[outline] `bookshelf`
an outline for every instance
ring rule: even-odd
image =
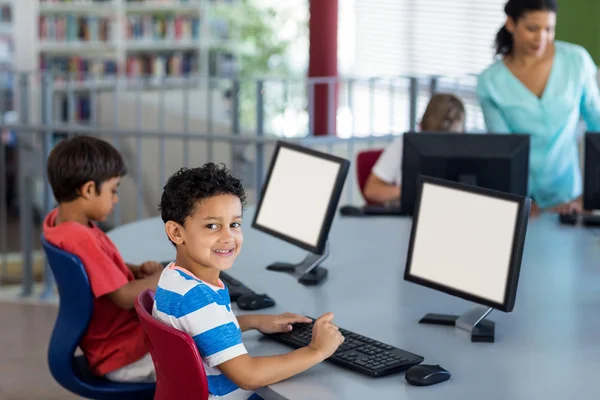
[[[210,49],[231,42],[229,36],[210,28],[219,22],[211,19],[211,8],[217,4],[236,2],[228,0],[13,0],[20,33],[16,39],[14,63],[16,71],[50,71],[55,78],[55,91],[63,105],[59,114],[75,117],[77,122],[86,122],[89,118],[89,88],[93,86],[94,90],[112,90],[118,82],[121,89],[154,90],[160,82],[168,82],[167,90],[180,89],[186,84],[184,77],[188,75],[209,76],[214,70]],[[67,88],[76,88],[75,113],[63,109],[74,102],[66,100]],[[0,38],[2,33],[4,12],[0,12]],[[141,77],[148,78],[142,84],[135,82]],[[75,81],[69,85],[65,83],[69,77]],[[0,0],[0,5],[5,4],[7,0]]]

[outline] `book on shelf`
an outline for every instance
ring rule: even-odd
[[[131,40],[194,40],[199,38],[200,34],[200,19],[197,17],[181,15],[176,15],[171,13],[162,15],[129,15],[127,21],[127,37]]]
[[[0,4],[0,23],[11,23],[12,21],[12,9],[11,5],[6,4],[2,4],[1,6]]]
[[[116,75],[118,72],[117,62],[114,60],[98,58],[86,58],[79,56],[52,56],[54,57],[41,56],[40,61],[40,70],[52,73],[57,81],[68,80],[69,76],[73,80],[78,81],[82,81],[86,79],[93,78],[99,79],[107,75]]]
[[[41,5],[42,4],[91,4],[89,5],[96,3],[111,3],[114,1],[112,0],[40,0]]]
[[[198,3],[198,0],[126,0],[126,3],[131,4],[145,4],[143,3],[152,4],[183,4]]]
[[[94,16],[84,16],[73,14],[68,14],[64,15],[43,15],[39,17],[39,38],[44,41],[63,42],[83,41],[84,42],[112,42],[115,37],[115,32],[113,24],[110,18]]]
[[[126,70],[128,77],[134,78],[139,77],[151,77],[155,78],[183,76],[193,74],[198,72],[198,58],[194,53],[172,52],[174,53],[161,54],[139,55],[128,57]]]

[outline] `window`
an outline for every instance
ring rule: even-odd
[[[445,77],[439,80],[438,90],[453,92],[459,95],[464,102],[467,110],[467,130],[484,130],[483,119],[474,94],[475,75],[479,73],[493,61],[494,55],[493,43],[496,33],[505,21],[504,6],[505,0],[347,0],[340,3],[347,7],[353,7],[354,12],[340,10],[340,24],[346,25],[354,23],[353,62],[345,61],[340,73],[345,76],[379,77],[422,76],[438,75]],[[399,133],[409,128],[409,102],[407,85],[392,95],[388,86],[376,84],[369,87],[364,86],[355,88],[354,105],[339,105],[349,108],[354,127],[354,135]],[[428,83],[423,79],[417,103],[417,119],[421,116],[429,98]],[[347,39],[340,35],[339,42]],[[346,58],[350,51],[345,49]]]

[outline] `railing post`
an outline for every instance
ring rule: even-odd
[[[435,95],[438,91],[439,85],[439,76],[432,76],[430,82],[430,92],[431,96]]]
[[[259,139],[264,137],[264,81],[258,80],[256,87],[256,121],[257,125],[256,130],[256,134]],[[259,141],[256,145],[255,168],[255,185],[256,195],[258,198],[262,186],[262,182],[264,174],[264,143]]]
[[[159,129],[163,136],[159,139],[158,147],[159,153],[159,183],[158,188],[160,193],[166,182],[166,153],[165,126],[165,116],[166,112],[165,97],[165,89],[166,81],[163,75],[160,79],[160,89],[158,95],[159,111],[158,121]]]
[[[355,84],[353,77],[347,81],[347,105],[351,115],[351,137],[354,137],[356,133],[356,117],[354,107],[354,82]]]
[[[237,79],[233,79],[231,93],[232,99],[232,103],[231,105],[232,109],[232,134],[239,135],[241,131],[240,126],[240,95],[241,85],[239,79],[235,78]]]
[[[395,117],[395,99],[396,91],[395,80],[392,78],[389,83],[389,97],[390,95],[389,104],[389,133],[394,133]]]
[[[49,72],[42,72],[42,89],[41,104],[42,120],[45,125],[52,126],[52,118],[53,82],[53,75]],[[43,186],[43,211],[42,215],[47,215],[50,211],[52,207],[52,200],[53,196],[51,190],[48,180],[46,168],[42,168]],[[53,293],[54,281],[54,277],[50,268],[47,259],[44,262],[44,289],[41,298],[46,299],[54,297]],[[53,131],[42,132],[42,149],[44,165],[53,146]]]
[[[33,184],[31,177],[31,158],[26,156],[26,151],[32,147],[32,133],[25,132],[21,132],[17,136],[18,155],[19,165],[19,203],[20,225],[20,238],[22,254],[22,288],[21,297],[29,297],[33,291],[33,257],[32,228],[33,224],[32,201],[33,192],[32,188]],[[19,73],[19,86],[20,106],[19,115],[21,124],[29,124],[29,78],[27,73]]]
[[[315,136],[315,87],[316,83],[309,78],[307,81],[308,87],[308,107],[309,127],[308,136]]]
[[[369,129],[370,131],[368,136],[373,136],[375,130],[374,126],[375,102],[375,78],[370,78],[368,82],[369,86]]]
[[[8,261],[7,256],[8,251],[7,234],[8,216],[7,207],[11,204],[6,204],[10,199],[8,195],[7,183],[8,177],[6,169],[3,168],[7,163],[7,158],[5,150],[5,145],[1,139],[0,141],[0,165],[2,168],[0,171],[0,286],[3,284],[8,274]],[[1,116],[2,122],[4,122],[4,111]],[[1,101],[5,101],[3,97]]]
[[[410,77],[409,108],[409,131],[416,131],[417,125],[417,110],[418,88],[418,78],[414,77]]]
[[[327,128],[328,130],[327,135],[337,136],[336,127],[336,115],[337,117],[336,102],[337,87],[338,85],[337,78],[329,78],[327,83],[328,103],[327,107],[328,113]]]
[[[189,110],[190,100],[190,90],[189,85],[184,85],[183,92],[183,130],[188,136],[183,141],[183,167],[189,167],[190,149],[190,138],[189,140],[190,131],[189,127],[190,123],[190,114]]]
[[[119,130],[119,119],[120,115],[119,110],[120,110],[119,103],[121,96],[121,81],[119,75],[115,75],[115,89],[113,93],[113,126],[115,130]],[[114,208],[113,215],[113,226],[118,226],[121,222],[121,208],[120,203],[117,203]],[[115,147],[118,151],[121,151],[121,141],[120,137],[116,136],[113,139],[113,143]]]
[[[213,80],[209,75],[207,78],[207,105],[207,131],[208,135],[212,137],[214,135],[214,131],[213,114],[214,114],[213,107],[213,92],[212,94]],[[213,161],[214,155],[214,142],[212,139],[208,139],[207,148],[207,161]]]

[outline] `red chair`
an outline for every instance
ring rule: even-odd
[[[146,290],[136,298],[135,307],[140,321],[149,343],[150,352],[155,366],[157,378],[156,389],[154,400],[203,400],[208,399],[208,383],[202,360],[194,341],[188,334],[171,327],[155,319],[152,315],[152,311],[154,303],[154,292]]]
[[[356,162],[357,170],[357,177],[361,193],[367,202],[368,204],[372,204],[366,198],[364,194],[364,189],[368,178],[370,174],[372,169],[382,153],[384,149],[378,149],[374,150],[366,150],[358,153]]]

